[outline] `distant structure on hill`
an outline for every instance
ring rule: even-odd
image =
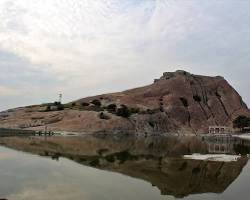
[[[210,126],[209,129],[209,134],[229,134],[233,132],[232,128],[225,126]]]
[[[63,102],[62,101],[62,94],[60,92],[59,97],[59,103]]]

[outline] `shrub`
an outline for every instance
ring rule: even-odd
[[[110,119],[109,116],[105,115],[102,111],[99,115],[100,120],[101,119],[105,119],[106,120]]]
[[[188,103],[187,99],[186,99],[182,97],[180,99],[184,107],[188,107]]]
[[[54,103],[54,107],[55,106],[61,105],[61,102],[59,102],[55,101]]]
[[[197,95],[194,95],[193,98],[196,102],[201,102],[201,97]]]
[[[58,111],[63,110],[64,110],[64,105],[60,104],[58,106],[57,104],[57,109]]]
[[[45,110],[47,112],[51,111],[51,107],[52,106],[48,105]]]
[[[148,114],[154,114],[154,111],[150,109],[147,109],[146,112]]]
[[[153,129],[155,125],[154,122],[150,121],[148,123]]]
[[[128,118],[131,114],[130,110],[128,109],[126,105],[121,105],[121,107],[117,109],[116,114],[119,116],[126,118]]]
[[[111,155],[107,155],[109,156],[105,156],[105,158],[107,161],[112,163],[115,162],[115,156]]]
[[[91,166],[96,167],[100,165],[99,159],[94,159],[96,160],[92,160],[89,164]]]
[[[146,114],[151,114],[149,115],[155,114],[159,112],[160,108],[156,108],[154,109],[148,109],[146,110]]]
[[[117,106],[114,104],[110,104],[107,106],[107,110],[111,112],[116,112]]]
[[[89,106],[89,103],[85,102],[82,102],[81,105],[82,106],[84,107]]]
[[[108,149],[104,148],[103,149],[99,149],[96,151],[98,155],[102,156],[103,154],[109,151]]]
[[[76,103],[74,101],[71,105],[72,107],[76,106]]]
[[[90,111],[101,112],[105,110],[103,108],[99,106],[91,105],[92,106],[84,107],[83,110]]]
[[[140,109],[138,108],[132,108],[134,107],[130,108],[130,112],[131,114],[135,114],[140,112]]]
[[[217,90],[215,93],[215,95],[219,98],[221,98],[221,96],[218,92]]]
[[[235,128],[239,128],[243,129],[242,128],[250,126],[250,118],[242,115],[238,116],[233,122],[234,129]]]
[[[100,100],[96,99],[92,101],[93,102],[90,102],[96,106],[101,106],[101,104]]]
[[[164,112],[164,108],[161,104],[160,108],[160,112]]]

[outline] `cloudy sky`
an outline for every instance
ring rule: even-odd
[[[199,74],[224,76],[239,92],[247,103],[250,104],[250,95],[249,91],[250,81],[250,1],[244,0],[108,0],[0,0],[0,110],[24,105],[48,102],[57,100],[59,93],[63,93],[64,102],[91,95],[122,90],[151,83],[165,71],[173,71],[180,69]]]

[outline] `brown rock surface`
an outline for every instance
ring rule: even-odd
[[[198,75],[194,75],[184,71],[178,71],[174,72],[166,72],[160,79],[156,79],[154,83],[150,85],[121,92],[101,95],[97,96],[84,98],[73,102],[76,106],[67,108],[61,111],[40,112],[44,109],[41,105],[15,109],[0,113],[0,128],[17,128],[37,130],[44,130],[46,125],[49,130],[85,132],[129,132],[150,133],[154,132],[161,133],[169,132],[192,133],[207,133],[209,125],[221,125],[232,126],[232,122],[237,116],[242,115],[250,116],[250,111],[239,95],[228,83],[222,76],[212,77]],[[134,108],[139,109],[139,113],[134,114],[127,118],[120,117],[113,113],[108,112],[104,107],[110,104],[116,104],[118,107],[124,103],[129,109]],[[93,106],[81,107],[83,102],[90,103],[97,98],[102,103],[101,108],[95,109]],[[102,109],[109,119],[101,119],[99,116]]]

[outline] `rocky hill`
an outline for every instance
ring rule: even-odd
[[[0,128],[12,128],[38,130],[44,130],[46,126],[49,130],[58,131],[92,132],[90,133],[103,132],[127,132],[150,133],[164,133],[168,132],[191,133],[207,133],[210,125],[221,125],[232,126],[232,122],[237,116],[242,115],[250,116],[250,112],[240,96],[229,84],[224,78],[219,76],[213,77],[194,75],[184,71],[178,71],[174,72],[166,72],[159,79],[155,79],[154,84],[117,93],[106,94],[85,98],[63,105],[57,102],[50,104],[37,105],[14,109],[0,113]]]

